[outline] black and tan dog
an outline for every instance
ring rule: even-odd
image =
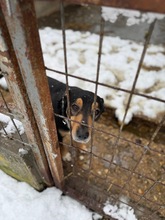
[[[56,80],[49,77],[48,76],[48,80],[51,96],[54,112],[59,115],[66,117],[64,118],[57,116],[55,116],[56,125],[58,134],[59,141],[62,142],[63,137],[63,133],[68,131],[71,130],[72,137],[73,141],[80,143],[85,144],[90,141],[91,135],[91,130],[93,115],[94,113],[94,120],[97,120],[100,116],[101,114],[104,110],[104,103],[103,99],[98,96],[96,98],[96,102],[94,105],[94,93],[93,93],[89,91],[83,90],[77,87],[69,87],[69,91],[70,113],[70,122],[67,120],[68,116],[68,112],[66,90],[66,85]],[[65,155],[62,156],[65,157]]]

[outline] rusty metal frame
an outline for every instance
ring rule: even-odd
[[[50,168],[53,179],[57,187],[62,188],[63,184],[63,173],[60,152],[54,120],[54,116],[51,104],[51,100],[43,61],[39,37],[36,21],[34,6],[32,0],[27,1],[11,0],[8,1],[2,0],[0,4],[4,18],[1,25],[5,48],[1,48],[1,55],[2,56],[1,68],[3,72],[9,72],[8,76],[6,77],[13,92],[13,100],[15,100],[20,112],[24,115],[24,123],[27,135],[30,143],[33,147],[32,148],[42,176],[47,185],[52,185],[52,181],[49,169]],[[49,164],[48,168],[47,160]]]

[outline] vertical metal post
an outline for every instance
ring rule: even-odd
[[[34,116],[28,97],[27,93],[21,74],[15,54],[6,25],[0,6],[0,66],[1,70],[5,73],[8,73],[5,75],[8,83],[9,90],[11,91],[11,95],[18,109],[18,113],[21,118],[24,125],[29,142],[31,144],[33,153],[37,163],[39,170],[39,172],[44,183],[49,186],[53,185],[53,182],[49,167],[47,161],[46,156],[44,151],[36,122]]]
[[[58,142],[56,130],[54,120],[54,116],[52,108],[50,95],[47,81],[40,43],[36,20],[35,12],[33,2],[32,0],[27,1],[25,0],[1,0],[1,5],[13,47],[18,63],[21,74],[21,76],[23,79],[31,107],[34,114],[34,119],[36,122],[44,148],[47,158],[53,179],[57,187],[62,188],[63,180],[63,172],[60,154],[60,151],[58,147]],[[11,78],[14,76],[8,76]]]

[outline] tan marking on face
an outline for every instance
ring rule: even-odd
[[[78,98],[75,103],[80,107],[81,110],[83,106],[83,100],[80,98]]]
[[[80,124],[82,121],[83,115],[81,114],[79,114],[75,116],[71,116],[71,122],[72,134],[73,140],[75,136],[76,138],[76,133],[78,129],[79,126],[80,128],[81,124]]]
[[[61,129],[58,130],[61,136],[64,137],[70,132],[66,131],[65,131]]]
[[[92,126],[92,116],[90,116],[92,115],[88,116],[88,124],[89,128],[88,126],[89,136],[91,140],[91,136]]]

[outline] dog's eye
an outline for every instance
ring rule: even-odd
[[[95,119],[99,116],[100,112],[99,108],[98,110],[97,108],[95,111]]]
[[[71,106],[73,111],[76,112],[78,112],[80,108],[78,105],[74,104]]]
[[[100,114],[100,110],[98,109],[96,109],[95,112],[95,117],[96,117]]]

